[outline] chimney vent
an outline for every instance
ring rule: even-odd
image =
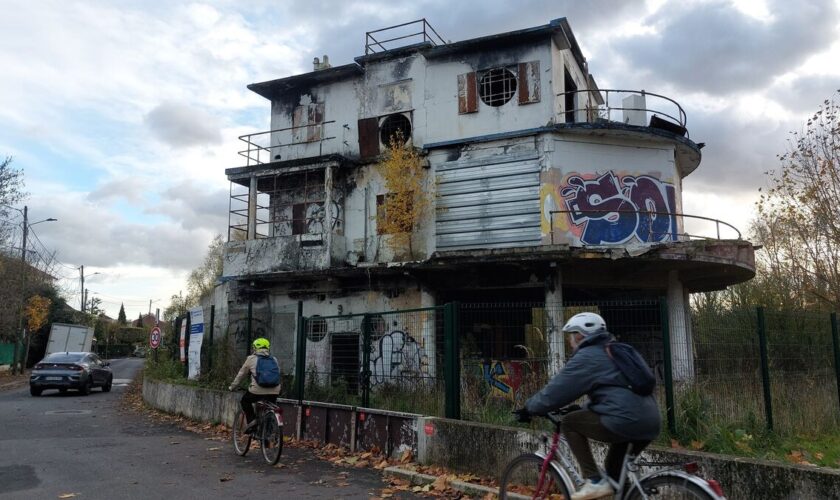
[[[314,71],[321,69],[320,66],[321,65],[318,57],[315,57],[313,61]]]

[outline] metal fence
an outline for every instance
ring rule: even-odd
[[[303,369],[297,369],[298,391],[301,399],[440,416],[444,416],[443,342],[444,338],[443,307],[326,317],[312,316],[304,319],[299,343],[298,360],[305,359]]]

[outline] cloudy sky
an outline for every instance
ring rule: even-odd
[[[54,216],[60,220],[33,228],[43,248],[56,252],[63,287],[78,305],[78,265],[85,265],[88,287],[114,317],[123,301],[129,317],[167,304],[170,296],[184,289],[185,273],[198,265],[212,236],[226,233],[229,192],[223,169],[239,165],[237,135],[268,129],[269,107],[264,99],[246,90],[247,84],[309,71],[313,57],[327,53],[334,65],[347,63],[363,52],[365,31],[424,17],[446,38],[453,41],[544,24],[553,18],[567,17],[601,88],[643,89],[676,98],[686,110],[692,140],[706,143],[700,168],[684,181],[685,213],[721,218],[746,231],[764,171],[775,166],[790,131],[800,129],[808,114],[840,87],[840,0],[636,1],[614,0],[566,1],[447,0],[379,1],[222,0],[213,2],[141,1],[0,0],[0,156],[11,155],[25,172],[31,222]]]

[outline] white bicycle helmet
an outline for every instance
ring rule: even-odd
[[[583,312],[575,315],[566,322],[562,329],[563,333],[577,333],[588,336],[604,332],[607,330],[605,320],[598,314],[587,312]]]

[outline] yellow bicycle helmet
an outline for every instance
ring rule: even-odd
[[[254,349],[269,349],[270,345],[270,341],[264,338],[258,338],[253,341],[253,345]]]

